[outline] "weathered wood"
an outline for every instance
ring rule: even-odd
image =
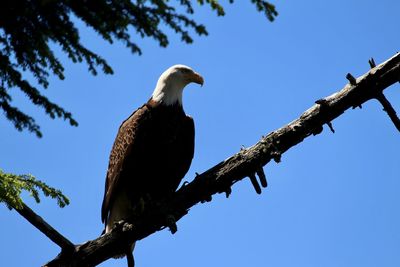
[[[297,119],[277,130],[270,133],[250,148],[244,149],[196,177],[191,183],[186,184],[175,193],[172,198],[156,208],[149,210],[135,221],[134,226],[127,223],[118,224],[111,232],[84,244],[76,246],[73,252],[63,252],[45,266],[94,266],[106,260],[115,255],[123,254],[126,247],[134,241],[142,239],[155,232],[168,226],[167,217],[172,215],[177,220],[186,215],[189,209],[198,203],[210,201],[213,194],[222,193],[230,194],[232,185],[246,177],[253,175],[263,166],[272,160],[279,162],[281,155],[290,148],[300,143],[307,137],[321,133],[325,124],[329,125],[331,121],[338,117],[350,108],[360,107],[364,103],[381,95],[384,89],[400,80],[400,53],[396,55],[357,78],[348,75],[350,82],[341,90],[323,99],[318,100],[316,104],[307,110]]]

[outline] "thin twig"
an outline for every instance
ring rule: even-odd
[[[346,79],[348,79],[350,84],[352,85],[356,85],[357,83],[357,82],[356,78],[353,77],[351,73],[349,73],[346,75]]]
[[[262,192],[261,188],[256,178],[255,174],[251,174],[247,177],[249,177],[252,184],[257,194],[261,194]]]
[[[388,115],[395,126],[400,133],[400,120],[396,113],[396,112],[391,104],[382,92],[377,95],[376,99],[380,102],[384,109],[383,109]]]

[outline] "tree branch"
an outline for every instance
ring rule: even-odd
[[[388,115],[391,120],[399,132],[400,132],[400,120],[391,104],[384,95],[383,93],[379,93],[376,98],[380,102],[383,107],[383,109]]]
[[[63,251],[69,251],[74,250],[75,247],[73,243],[71,242],[57,231],[32,210],[26,205],[27,204],[22,203],[22,207],[18,208],[14,208],[17,212],[43,233],[44,234],[51,240],[55,243],[62,248]]]
[[[400,77],[400,54],[396,53],[393,57],[372,69],[360,77],[355,78],[350,74],[346,75],[350,82],[340,91],[318,101],[297,119],[279,129],[270,133],[250,148],[243,149],[236,154],[201,174],[196,176],[192,182],[181,187],[170,199],[159,206],[148,210],[139,218],[135,220],[134,226],[125,222],[118,223],[110,233],[103,235],[98,238],[76,246],[74,251],[63,251],[53,260],[46,264],[46,266],[94,266],[116,255],[126,253],[126,247],[134,241],[142,239],[155,232],[170,226],[167,217],[173,216],[177,221],[188,213],[189,209],[200,202],[211,201],[212,194],[223,193],[229,196],[233,184],[247,177],[251,177],[253,184],[258,191],[262,191],[255,176],[257,174],[263,187],[268,185],[261,168],[272,160],[279,162],[282,154],[290,148],[300,143],[307,137],[321,133],[326,123],[332,131],[331,121],[343,114],[349,108],[361,107],[362,104],[381,95],[384,89],[399,81]]]

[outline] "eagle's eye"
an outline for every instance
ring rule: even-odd
[[[184,74],[190,73],[192,71],[189,69],[185,68],[181,68],[180,71]]]

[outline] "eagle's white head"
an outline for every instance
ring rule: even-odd
[[[158,103],[165,105],[172,105],[177,104],[182,105],[182,94],[184,87],[188,84],[193,82],[198,84],[203,85],[204,81],[202,76],[189,67],[184,65],[179,64],[171,67],[164,71],[158,80],[156,87],[152,95],[152,99]]]

